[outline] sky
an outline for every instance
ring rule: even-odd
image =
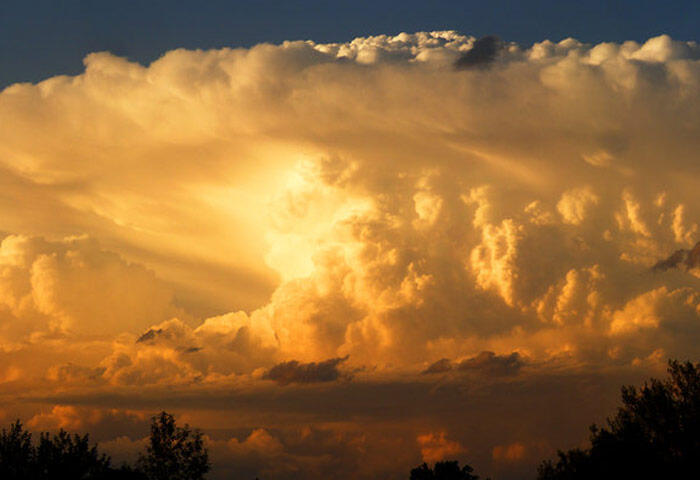
[[[240,8],[257,22],[229,41],[214,7],[189,19],[197,28],[143,31],[149,17],[173,26],[189,17],[176,4],[143,12],[85,2],[79,10],[36,9],[46,28],[21,29],[14,48],[3,40],[3,62],[13,66],[0,99],[0,423],[21,418],[30,429],[85,431],[119,462],[143,449],[150,416],[163,408],[205,432],[214,465],[211,478],[312,479],[403,479],[419,463],[453,458],[471,464],[480,475],[507,480],[534,478],[537,464],[562,449],[585,444],[589,425],[613,413],[621,385],[663,375],[668,358],[697,360],[700,353],[700,162],[700,50],[680,9],[632,9],[615,33],[602,22],[565,24],[576,10],[543,12],[540,24],[519,25],[477,5],[479,28],[463,20],[468,14],[444,4],[425,18],[361,14],[356,10],[333,29],[317,19],[340,14],[321,5],[291,19],[277,12]],[[32,46],[61,37],[66,55],[30,56]],[[435,30],[450,10],[457,22]],[[57,34],[72,23],[74,39]]]
[[[281,43],[285,40],[312,40],[323,43],[349,41],[356,37],[378,34],[439,30],[455,30],[477,36],[496,35],[511,41],[529,44],[546,39],[558,41],[570,36],[585,42],[642,40],[665,33],[679,40],[696,40],[700,6],[693,0],[645,0],[603,1],[543,0],[527,1],[509,0],[477,1],[469,0],[405,1],[399,2],[383,0],[290,1],[268,0],[213,0],[198,2],[190,0],[112,1],[80,0],[4,0],[0,5],[0,88],[16,82],[34,82],[58,74],[77,74],[83,70],[82,59],[90,52],[108,51],[146,65],[174,48],[203,49],[252,45],[263,42]]]

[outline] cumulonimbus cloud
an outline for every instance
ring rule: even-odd
[[[195,385],[199,388],[274,388],[308,379],[308,388],[337,386],[341,364],[358,375],[348,388],[362,388],[365,382],[410,378],[419,384],[468,376],[475,382],[527,380],[545,372],[622,369],[654,370],[668,356],[690,358],[699,355],[700,286],[694,256],[700,221],[697,160],[700,110],[700,47],[662,35],[643,42],[585,44],[573,39],[522,46],[448,31],[359,38],[347,43],[288,42],[242,49],[168,52],[147,67],[104,52],[87,55],[83,74],[11,86],[0,93],[0,213],[4,238],[0,252],[1,381],[16,388],[29,378],[45,378],[44,390],[78,387],[106,389]],[[518,437],[494,445],[522,445]]]
[[[538,43],[529,48],[488,38],[477,40],[450,31],[364,38],[345,44],[288,43],[233,50],[173,51],[146,67],[104,53],[88,55],[84,74],[7,87],[0,96],[3,175],[12,186],[7,195],[30,200],[5,208],[10,230],[32,230],[52,238],[69,228],[88,233],[129,261],[144,262],[166,285],[163,309],[193,327],[223,300],[232,312],[244,307],[242,326],[250,342],[276,351],[260,368],[279,360],[310,362],[350,354],[352,359],[367,358],[377,365],[466,357],[487,349],[499,353],[516,351],[541,360],[565,351],[585,358],[611,352],[629,362],[661,349],[691,353],[675,344],[672,332],[657,349],[609,334],[642,295],[666,286],[667,300],[685,298],[679,289],[694,288],[695,278],[643,273],[674,249],[687,248],[696,242],[698,207],[692,200],[692,182],[677,182],[678,171],[693,179],[698,88],[698,45],[660,36],[643,43],[586,45],[571,39]],[[39,313],[53,309],[65,329],[83,313],[87,328],[99,314],[69,306],[67,294],[50,295],[63,282],[90,282],[68,271],[88,264],[49,255],[24,268],[34,285],[32,300]],[[205,277],[213,264],[254,281],[264,277],[277,284],[270,298],[251,306],[184,272],[192,258],[200,259]],[[116,331],[149,332],[138,344],[152,349],[157,330],[144,328],[166,320],[160,312],[129,326],[138,317],[118,310],[123,300],[107,308]],[[490,69],[454,69],[452,65],[483,50]],[[213,348],[189,340],[168,346],[197,355]],[[619,280],[641,272],[633,285]],[[19,298],[4,296],[16,312]],[[664,329],[665,320],[641,322]],[[264,286],[248,299],[270,293]],[[498,42],[498,63],[490,55]],[[49,206],[60,216],[46,217]]]

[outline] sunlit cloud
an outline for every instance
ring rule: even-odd
[[[585,44],[573,39],[523,46],[490,37],[478,40],[452,31],[359,38],[343,44],[319,44],[309,41],[205,51],[173,50],[146,67],[105,52],[87,55],[84,73],[11,86],[0,93],[0,230],[0,385],[13,406],[21,394],[32,398],[21,410],[36,428],[112,429],[111,446],[127,456],[144,437],[114,425],[147,423],[145,411],[169,402],[216,430],[211,438],[218,457],[239,459],[244,474],[266,470],[283,479],[304,468],[318,479],[342,465],[350,479],[390,471],[385,454],[406,463],[470,456],[495,471],[530,462],[566,436],[564,427],[537,427],[560,381],[562,402],[584,392],[595,381],[614,394],[619,380],[662,368],[665,357],[694,358],[700,353],[700,282],[698,254],[699,190],[700,46],[660,36],[644,42]],[[242,411],[240,423],[220,426],[206,417],[206,409],[230,412],[231,404]],[[477,446],[473,434],[506,415],[510,423]],[[520,417],[516,399],[533,409],[532,421]],[[588,423],[584,406],[568,426]],[[457,411],[464,424],[457,428],[448,418]],[[499,412],[492,399],[511,396]],[[466,397],[474,411],[463,413]]]

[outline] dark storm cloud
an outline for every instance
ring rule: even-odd
[[[492,376],[503,376],[516,375],[524,364],[521,356],[516,352],[506,355],[497,355],[493,352],[489,351],[482,351],[478,355],[461,361],[455,366],[451,360],[447,358],[441,359],[428,366],[421,374],[433,374],[449,372],[455,369],[461,371],[472,372]]]
[[[682,268],[684,267],[690,269],[700,267],[700,241],[690,250],[682,249],[677,250],[668,257],[656,263],[653,267],[653,271],[665,271],[674,268]]]
[[[182,349],[183,354],[184,353],[194,353],[198,352],[202,350],[202,347],[186,347]]]
[[[475,356],[458,363],[458,369],[464,371],[475,371],[487,375],[505,376],[512,375],[516,375],[520,370],[524,364],[521,356],[516,352],[506,355],[497,355],[493,352],[488,351],[484,351]]]
[[[453,366],[451,360],[446,358],[444,358],[435,362],[429,366],[421,373],[424,374],[430,374],[443,373],[452,370]]]
[[[293,383],[301,383],[303,384],[335,381],[341,377],[341,373],[338,368],[341,363],[348,359],[348,356],[329,359],[321,362],[300,363],[295,360],[281,363],[276,365],[266,372],[263,378],[275,381],[280,385],[287,385]]]
[[[136,343],[144,343],[156,341],[154,340],[164,334],[163,329],[150,329],[140,336],[136,341]]]
[[[492,36],[485,36],[475,41],[471,49],[462,55],[455,63],[455,67],[459,69],[466,69],[476,67],[482,67],[487,66],[494,61],[502,42],[498,37]]]

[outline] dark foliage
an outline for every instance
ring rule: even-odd
[[[143,472],[148,480],[201,480],[210,468],[207,451],[204,444],[201,432],[197,430],[191,430],[187,424],[183,427],[177,427],[173,416],[165,412],[161,412],[158,416],[152,418],[150,442],[146,454],[141,456],[138,461],[138,469]]]
[[[7,479],[31,478],[34,476],[35,464],[35,451],[31,441],[31,434],[23,429],[22,424],[18,420],[10,426],[9,430],[3,429],[0,435],[0,478]]]
[[[32,441],[32,434],[24,429],[20,422],[16,421],[7,429],[3,429],[0,435],[0,478],[10,480],[60,480],[64,479],[79,480],[139,480],[145,478],[140,474],[126,467],[115,469],[111,467],[109,457],[99,453],[95,445],[90,446],[88,434],[82,436],[75,434],[71,435],[63,430],[54,435],[42,432],[36,445]]]
[[[479,480],[478,476],[473,474],[473,468],[468,465],[464,465],[461,469],[458,461],[443,461],[435,463],[432,469],[425,463],[411,470],[410,475],[410,480]]]
[[[99,454],[96,446],[90,447],[88,435],[82,436],[76,434],[71,435],[61,429],[58,433],[52,436],[48,433],[41,433],[38,445],[35,450],[35,464],[38,470],[38,478],[52,479],[57,478],[91,479],[96,478],[103,478],[110,467],[110,461],[108,457]]]
[[[96,445],[91,446],[88,435],[70,434],[61,429],[57,434],[41,433],[36,444],[32,443],[32,434],[24,429],[19,420],[12,424],[9,429],[3,429],[0,435],[0,479],[5,480],[191,480],[202,480],[209,469],[208,455],[200,432],[191,430],[186,424],[184,428],[177,427],[172,415],[163,412],[152,419],[150,444],[145,455],[140,456],[136,469],[126,464],[119,468],[113,468],[109,457],[99,453]]]
[[[590,449],[576,449],[565,452],[559,451],[557,462],[547,461],[541,464],[538,470],[540,480],[617,479],[700,478],[700,364],[684,363],[670,360],[668,371],[671,377],[664,381],[652,379],[640,389],[630,386],[622,388],[622,405],[615,416],[607,420],[607,427],[591,426]]]

